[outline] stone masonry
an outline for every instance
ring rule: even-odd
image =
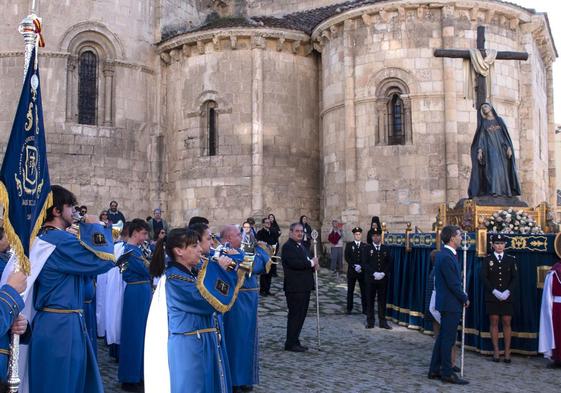
[[[289,224],[305,213],[325,237],[333,217],[343,221],[347,230],[356,225],[366,226],[372,215],[379,215],[391,229],[400,230],[408,221],[429,231],[440,203],[453,203],[466,196],[471,164],[469,150],[477,123],[472,99],[466,96],[463,60],[433,57],[434,48],[474,48],[478,24],[486,26],[487,48],[529,52],[529,61],[497,61],[492,70],[490,99],[507,124],[513,140],[522,183],[523,199],[533,206],[545,200],[555,206],[556,175],[551,65],[557,56],[546,15],[502,1],[453,0],[434,3],[426,0],[379,1],[209,0],[82,0],[59,2],[38,1],[37,12],[43,19],[46,46],[40,56],[45,117],[52,182],[67,186],[95,213],[116,199],[128,217],[144,217],[159,205],[172,225],[181,225],[193,214],[207,216],[217,225],[274,212],[281,223]],[[21,86],[24,47],[16,25],[30,11],[31,0],[2,1],[0,57],[0,152],[4,152]],[[92,125],[78,124],[79,58],[87,50],[97,55],[96,123]],[[403,104],[404,144],[390,145],[388,101],[396,93]],[[207,109],[210,102],[216,115],[217,155],[208,155]]]

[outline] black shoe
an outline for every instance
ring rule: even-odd
[[[385,323],[380,323],[380,328],[391,330],[392,330],[392,327],[387,324],[387,322],[383,322]]]
[[[345,314],[347,315],[351,315],[352,311],[353,310],[346,310]]]
[[[454,373],[453,373],[449,376],[441,376],[441,380],[446,383],[456,384],[461,385],[465,385],[469,384],[469,381],[466,380],[459,377]]]
[[[554,369],[561,368],[561,362],[557,362],[551,361],[553,362],[548,363],[546,367],[549,369]]]
[[[300,341],[298,339],[296,346],[300,347],[307,351],[309,348],[306,346],[302,345]]]
[[[243,391],[241,386],[233,386],[233,393],[242,393]]]
[[[139,385],[136,383],[122,383],[121,385],[121,389],[128,392],[140,392]]]
[[[267,297],[269,294],[265,292],[260,292],[260,296],[265,297]]]
[[[266,292],[266,295],[269,296],[275,296],[275,294],[269,291],[270,292]]]
[[[306,347],[299,345],[294,345],[296,346],[288,347],[285,346],[285,350],[287,351],[298,352],[305,352],[308,350],[307,347]]]
[[[248,392],[253,391],[253,386],[251,385],[242,385],[241,387],[241,391],[244,392]]]
[[[429,380],[430,378],[431,380],[435,379],[439,379],[441,378],[441,374],[436,372],[429,372],[427,376]]]
[[[496,363],[500,362],[500,357],[494,357],[493,355],[492,361]]]
[[[511,359],[512,358],[504,358],[504,363],[510,364],[512,362]]]
[[[455,366],[453,366],[452,369],[453,372],[461,372],[461,369],[459,367]]]
[[[372,329],[374,328],[374,324],[366,324],[365,328],[368,329]]]

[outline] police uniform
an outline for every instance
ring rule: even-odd
[[[362,258],[365,277],[367,306],[367,328],[374,327],[374,303],[377,296],[378,298],[378,314],[380,327],[388,329],[392,328],[386,323],[386,296],[390,273],[393,266],[393,260],[388,247],[382,244],[378,245],[373,244],[365,246]],[[373,234],[382,234],[381,229],[377,228],[373,230]]]
[[[518,272],[515,257],[504,253],[501,256],[492,251],[482,262],[480,273],[480,278],[485,287],[485,299],[487,315],[513,315],[513,291],[516,285]],[[492,292],[495,290],[504,293],[507,289],[510,293],[506,300],[501,300]],[[492,242],[506,241],[504,235],[498,234],[492,236]]]
[[[362,313],[366,314],[367,309],[366,304],[366,289],[364,279],[364,274],[362,266],[362,255],[367,244],[360,241],[353,240],[353,241],[346,244],[344,253],[345,259],[348,265],[347,278],[348,289],[347,292],[347,314],[351,314],[354,303],[354,291],[357,280],[358,281],[360,290],[361,299]],[[351,230],[353,234],[358,232],[362,233],[362,228],[356,227]],[[356,266],[360,267],[357,270]]]

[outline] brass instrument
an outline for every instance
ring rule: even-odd
[[[122,220],[119,220],[117,223],[113,224],[112,225],[112,232],[113,240],[118,240],[121,234],[124,227],[124,224]]]

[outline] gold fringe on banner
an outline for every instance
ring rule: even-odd
[[[5,184],[0,181],[0,202],[4,207],[4,222],[3,226],[10,244],[13,249],[18,261],[16,264],[16,269],[21,269],[26,275],[30,275],[30,262],[23,249],[23,246],[19,237],[15,231],[10,220],[9,213],[9,196]],[[34,240],[42,225],[45,218],[47,209],[52,206],[53,202],[52,192],[49,192],[38,216],[30,236],[29,248],[31,249]]]

